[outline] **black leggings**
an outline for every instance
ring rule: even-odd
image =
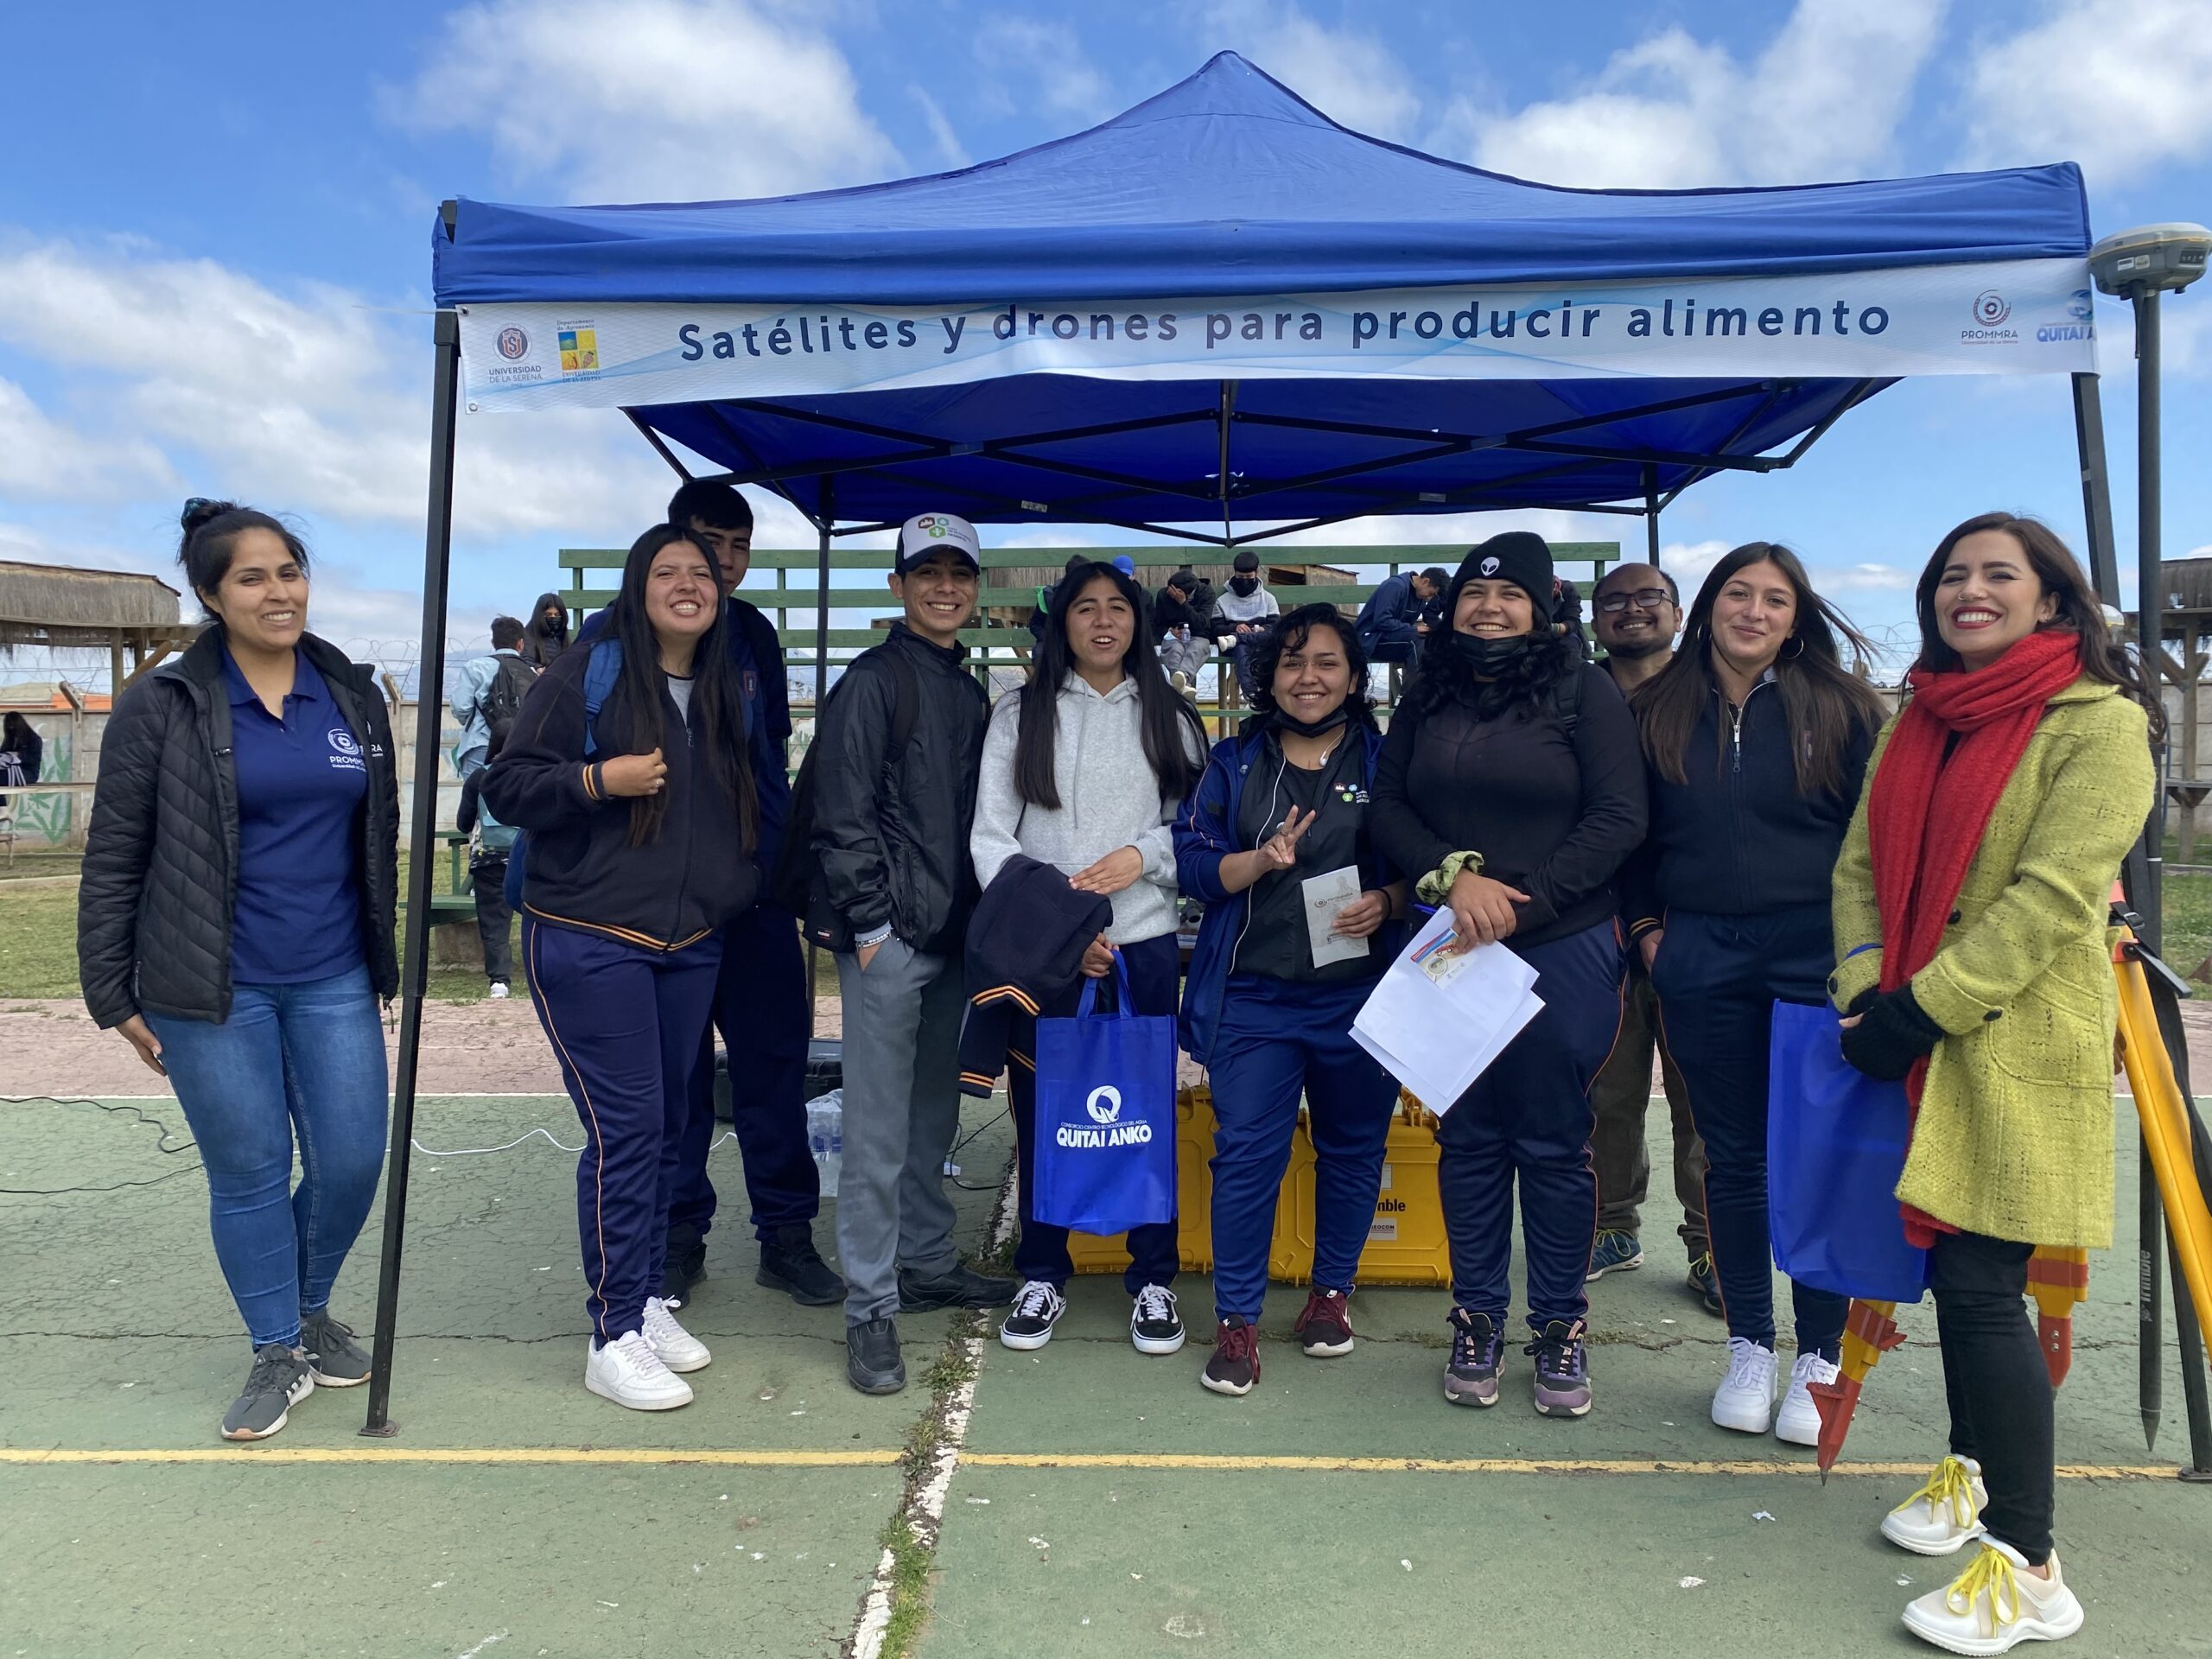
[[[2055,1501],[2055,1448],[2052,1385],[2036,1332],[2024,1304],[2031,1246],[1970,1233],[1938,1235],[1930,1255],[1930,1281],[1936,1304],[1954,1454],[1980,1462],[1989,1497],[1981,1516],[1987,1531],[2040,1567],[2050,1556]]]

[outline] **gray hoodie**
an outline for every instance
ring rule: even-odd
[[[1137,688],[1128,678],[1102,695],[1078,675],[1070,674],[1057,699],[1055,777],[1062,806],[1056,811],[1023,803],[1014,787],[1014,758],[1020,717],[1019,691],[1001,696],[991,716],[982,754],[970,848],[979,881],[987,887],[1007,860],[1019,852],[1073,875],[1118,848],[1133,845],[1142,856],[1144,874],[1135,884],[1111,897],[1112,921],[1106,936],[1112,944],[1132,944],[1174,931],[1177,890],[1172,826],[1179,800],[1161,798],[1143,748]],[[1193,760],[1203,761],[1203,745],[1194,731],[1187,736]]]

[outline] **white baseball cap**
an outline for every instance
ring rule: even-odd
[[[925,512],[911,518],[900,527],[893,569],[902,575],[941,551],[950,550],[965,559],[971,568],[980,571],[980,543],[975,527],[963,517],[942,512]]]

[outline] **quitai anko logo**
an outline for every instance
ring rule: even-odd
[[[1993,328],[2004,323],[2010,315],[2010,304],[1998,290],[1991,289],[1983,291],[1976,296],[1973,307],[1973,315],[1976,323],[1986,328]]]
[[[1121,1112],[1122,1103],[1119,1090],[1110,1084],[1101,1086],[1091,1091],[1085,1103],[1086,1112],[1096,1122],[1103,1125],[1116,1123]]]
[[[511,361],[518,360],[526,355],[529,349],[529,341],[527,333],[519,327],[509,326],[501,329],[496,338],[497,349],[502,357]]]

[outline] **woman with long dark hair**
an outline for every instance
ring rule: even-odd
[[[986,887],[1016,854],[1058,868],[1078,891],[1110,897],[1113,919],[1084,955],[1084,975],[1107,978],[1119,953],[1137,1015],[1171,1015],[1176,1011],[1180,968],[1176,928],[1177,888],[1172,823],[1203,766],[1205,736],[1190,702],[1174,690],[1159,667],[1147,594],[1130,576],[1108,564],[1084,561],[1071,566],[1041,607],[1046,620],[1028,682],[998,702],[985,737],[970,846],[978,880]],[[1036,1083],[1033,1071],[1017,1060],[1007,1071],[1020,1177],[1021,1229],[1014,1263],[1022,1284],[1000,1334],[1004,1346],[1024,1351],[1045,1346],[1065,1306],[1065,1288],[1072,1269],[1065,1229],[1038,1222],[1033,1212]],[[1130,1230],[1125,1287],[1132,1297],[1131,1341],[1142,1354],[1173,1353],[1185,1339],[1171,1287],[1179,1266],[1178,1225],[1173,1218]],[[1074,1014],[1079,991],[1072,987],[1059,1002],[1039,1007],[1037,1019]]]
[[[1967,520],[1942,538],[1916,588],[1922,644],[1904,707],[1883,730],[1834,874],[1833,1000],[1844,1019],[1844,1058],[1872,1077],[1904,1080],[1916,1112],[1897,1196],[1907,1235],[1927,1247],[1950,1421],[1949,1451],[1922,1489],[1884,1520],[1885,1536],[1922,1555],[1974,1548],[1974,1560],[1954,1583],[1911,1602],[1903,1618],[1915,1635],[1955,1653],[2000,1654],[2023,1640],[2064,1638],[2084,1619],[2052,1549],[2055,1450],[2051,1382],[2023,1299],[2035,1247],[2107,1248],[2113,1214],[2113,1059],[2117,1000],[2106,939],[2109,887],[2156,800],[2151,745],[2164,729],[2157,697],[2107,632],[2098,599],[2065,543],[2037,521],[1997,512]]]
[[[215,1255],[254,1345],[248,1380],[220,1425],[226,1440],[266,1439],[315,1387],[349,1387],[367,1380],[370,1358],[328,1308],[334,1285],[372,1205],[386,1141],[387,1073],[378,1002],[396,994],[397,784],[388,711],[372,671],[306,629],[310,588],[307,549],[278,519],[248,507],[195,499],[184,508],[179,560],[210,621],[188,651],[121,692],[105,733],[79,901],[79,982],[92,1017],[129,1039],[143,1061],[174,1087],[207,1171]],[[291,1185],[296,1141],[302,1176]]]
[[[1175,827],[1177,861],[1184,888],[1206,904],[1182,1012],[1183,1046],[1209,1071],[1217,1123],[1211,1171],[1217,1334],[1201,1386],[1229,1396],[1248,1394],[1261,1375],[1257,1334],[1278,1197],[1303,1098],[1317,1163],[1313,1287],[1292,1329],[1307,1357],[1339,1357],[1355,1345],[1347,1303],[1373,1218],[1398,1088],[1351,1035],[1352,1020],[1394,955],[1385,925],[1405,910],[1405,885],[1384,868],[1371,834],[1370,798],[1382,745],[1367,685],[1368,664],[1353,627],[1332,607],[1313,604],[1285,614],[1249,650],[1255,716],[1242,734],[1215,745],[1201,784]],[[1356,896],[1336,911],[1326,949],[1315,949],[1305,882],[1348,871]]]
[[[1445,594],[1446,632],[1429,635],[1421,671],[1391,721],[1375,785],[1374,832],[1382,854],[1415,879],[1419,896],[1452,909],[1457,950],[1501,940],[1534,969],[1542,1007],[1441,1119],[1440,1179],[1453,1274],[1452,1347],[1444,1383],[1448,1402],[1487,1407],[1497,1399],[1516,1185],[1522,1224],[1535,1407],[1541,1414],[1580,1416],[1591,1409],[1585,1289],[1598,1199],[1588,1147],[1595,1118],[1587,1093],[1618,1030],[1622,960],[1614,920],[1617,869],[1642,839],[1645,820],[1643,775],[1633,720],[1608,673],[1585,660],[1560,625],[1552,555],[1540,537],[1512,531],[1471,549]]]
[[[1831,965],[1828,898],[1837,857],[1885,705],[1842,662],[1841,645],[1869,659],[1868,643],[1814,588],[1798,556],[1778,543],[1753,542],[1732,550],[1710,570],[1688,613],[1682,648],[1634,698],[1648,771],[1649,836],[1624,877],[1624,920],[1650,973],[1669,1046],[1688,1084],[1690,1109],[1709,1161],[1705,1184],[1713,1251],[1730,1339],[1730,1367],[1712,1399],[1711,1419],[1720,1427],[1813,1446],[1821,1425],[1808,1387],[1834,1380],[1848,1300],[1807,1285],[1794,1286],[1796,1354],[1779,1414],[1766,1163],[1770,1038],[1775,1001],[1821,1003]]]
[[[741,680],[721,631],[727,626],[713,556],[689,531],[661,524],[632,544],[605,632],[562,656],[532,687],[483,784],[483,799],[499,820],[529,832],[521,946],[531,990],[587,1136],[577,1173],[578,1218],[592,1331],[585,1379],[588,1389],[632,1409],[671,1409],[694,1398],[680,1375],[706,1367],[711,1357],[660,1299],[666,1231],[692,1068],[698,1059],[718,974],[722,924],[753,903],[760,880],[752,859],[758,825]]]
[[[42,769],[43,740],[24,715],[13,709],[0,717],[0,788],[28,786],[38,783]]]

